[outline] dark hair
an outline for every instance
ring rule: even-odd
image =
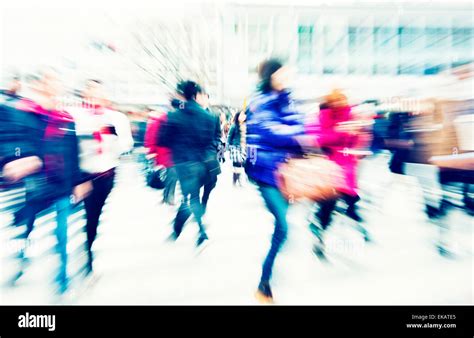
[[[87,82],[93,82],[99,85],[101,85],[104,83],[100,80],[96,79],[88,79]]]
[[[238,126],[239,122],[239,117],[241,113],[242,112],[237,112],[234,116],[233,124],[237,126]]]
[[[258,86],[258,90],[263,93],[267,93],[272,91],[271,80],[271,76],[278,70],[284,66],[279,60],[275,59],[264,60],[259,66],[258,69],[258,73],[260,80],[260,82]]]
[[[171,101],[171,106],[176,109],[177,109],[181,106],[182,102],[182,101],[176,98],[173,98]]]
[[[194,100],[196,97],[198,93],[203,93],[203,89],[200,85],[193,81],[183,81],[185,82],[180,82],[177,86],[177,92],[183,96],[184,96],[186,100]]]

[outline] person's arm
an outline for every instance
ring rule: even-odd
[[[227,142],[230,146],[233,142],[235,137],[236,132],[236,128],[235,125],[232,125],[230,128],[228,136]]]
[[[219,149],[219,146],[221,142],[222,132],[221,125],[219,117],[216,116],[215,120],[216,128],[215,126],[214,139],[214,147],[216,151]]]
[[[163,117],[163,121],[161,121],[159,129],[156,136],[157,140],[156,145],[162,147],[171,148],[175,135],[173,121],[173,113],[169,112]]]
[[[41,141],[42,135],[38,121],[34,113],[19,110],[10,105],[1,105],[0,110],[0,172],[2,169],[4,178],[11,182],[15,182],[24,178],[41,170],[43,165]]]
[[[304,124],[296,124],[290,125],[284,124],[276,118],[275,113],[266,110],[264,111],[260,111],[256,113],[252,113],[247,122],[247,134],[249,139],[255,137],[259,138],[257,142],[263,145],[280,148],[290,148],[301,149],[299,142],[297,141],[297,137],[304,134]]]
[[[119,149],[122,154],[128,152],[133,148],[134,142],[131,130],[131,126],[129,121],[127,117],[120,113],[116,111],[115,122],[115,128],[118,138],[119,145]]]
[[[332,118],[330,109],[324,109],[320,111],[319,119],[320,131],[319,142],[321,146],[329,147],[334,146],[342,146],[351,147],[354,142],[356,135],[338,129],[336,121]]]
[[[70,152],[69,154],[71,163],[70,167],[71,173],[71,178],[73,187],[73,191],[74,203],[78,203],[85,199],[89,195],[92,190],[92,185],[90,181],[87,174],[81,172],[79,156],[80,152],[79,147],[79,142],[75,128],[75,123],[71,123],[71,127],[70,128],[72,131],[68,138]]]
[[[145,148],[147,148],[149,154],[153,153],[156,146],[158,130],[159,120],[156,118],[151,117],[149,121],[146,129],[144,143]]]

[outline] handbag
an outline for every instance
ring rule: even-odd
[[[162,166],[156,166],[152,163],[149,163],[147,168],[146,177],[146,181],[148,186],[154,189],[164,189],[165,185],[167,171],[166,167]]]
[[[291,202],[303,199],[308,199],[317,202],[332,200],[337,198],[339,194],[338,189],[343,186],[343,173],[341,168],[334,162],[330,160],[324,155],[307,155],[302,158],[292,158],[282,164],[279,168],[277,174],[277,180],[280,190],[286,199]]]

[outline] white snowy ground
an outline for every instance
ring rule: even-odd
[[[160,204],[162,193],[146,187],[135,163],[127,161],[120,168],[116,185],[106,205],[99,229],[99,236],[95,244],[97,281],[87,287],[82,280],[76,280],[73,291],[62,303],[71,304],[117,305],[121,304],[154,305],[237,305],[256,304],[253,295],[258,282],[262,262],[270,243],[270,237],[273,231],[272,218],[266,210],[256,189],[249,182],[242,188],[232,188],[230,161],[225,163],[216,188],[211,195],[206,218],[210,243],[198,256],[195,247],[197,225],[193,222],[188,223],[180,239],[175,243],[166,242],[176,209]],[[436,251],[437,227],[429,223],[423,212],[421,190],[410,177],[393,180],[381,158],[363,162],[360,184],[364,192],[363,213],[374,241],[366,244],[347,219],[337,215],[327,237],[328,263],[321,262],[312,253],[313,238],[307,226],[310,205],[302,203],[290,207],[290,226],[288,239],[275,264],[273,279],[273,293],[278,304],[299,305],[473,304],[473,219],[460,211],[453,211],[448,222],[452,227],[448,241],[455,254],[453,259],[442,258]],[[18,287],[0,289],[0,304],[49,304],[56,301],[52,297],[50,280],[56,261],[52,257],[33,262]]]

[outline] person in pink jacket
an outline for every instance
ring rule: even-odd
[[[360,146],[363,141],[363,136],[360,132],[360,127],[355,120],[345,95],[339,91],[336,90],[326,97],[326,101],[320,107],[319,119],[316,124],[308,126],[307,132],[315,136],[315,140],[325,155],[342,169],[344,184],[338,188],[340,198],[344,200],[347,205],[346,215],[356,221],[358,230],[363,234],[366,241],[370,240],[368,233],[360,224],[363,221],[357,211],[356,203],[360,200],[357,190],[357,175],[358,157],[353,151]],[[319,226],[311,222],[310,227],[316,236],[318,241],[314,249],[315,254],[321,258],[325,258],[324,249],[323,233],[331,223],[331,219],[332,213],[336,207],[337,199],[319,202],[319,209],[316,213],[315,217],[319,222]]]
[[[174,205],[176,182],[177,184],[177,178],[173,164],[171,151],[169,148],[158,146],[157,144],[160,127],[164,123],[166,123],[167,115],[166,113],[151,113],[146,130],[144,142],[144,146],[148,149],[148,154],[154,156],[155,165],[167,167],[165,186],[163,194],[163,202],[170,205]]]

